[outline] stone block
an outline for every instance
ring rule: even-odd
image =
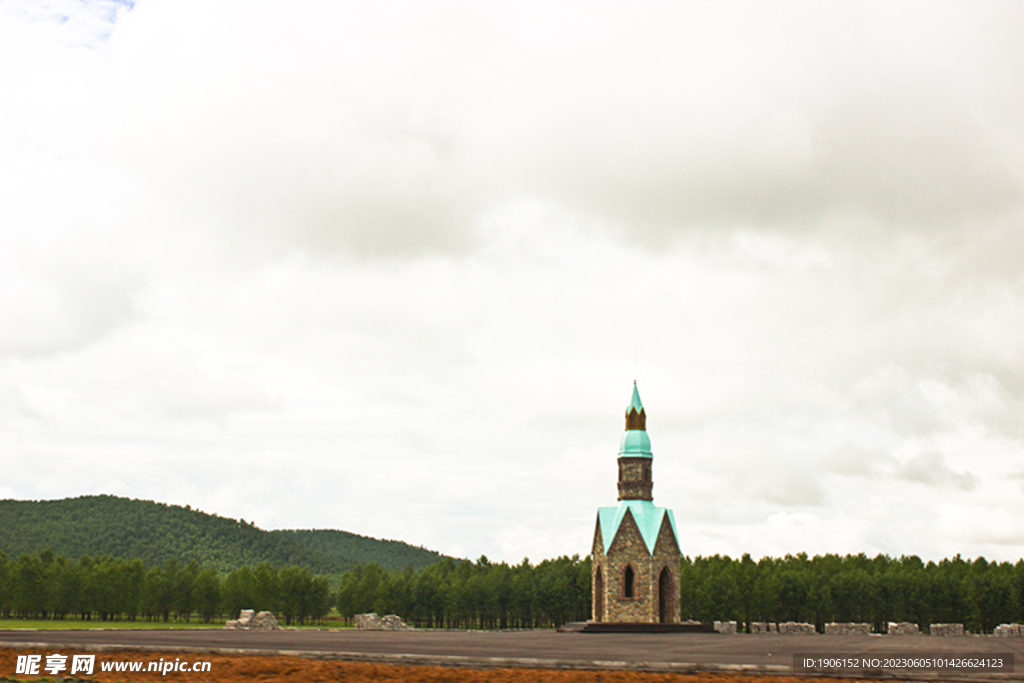
[[[737,621],[714,621],[714,628],[715,632],[723,634],[737,634]]]
[[[998,637],[1017,637],[1024,636],[1024,625],[1016,623],[1008,624],[1004,623],[995,628],[993,634]]]
[[[852,622],[840,623],[833,622],[825,625],[825,633],[828,635],[870,635],[872,626],[868,623],[856,623]]]
[[[963,636],[965,632],[963,623],[937,623],[929,625],[929,635],[942,637],[955,636]]]
[[[366,629],[373,630],[382,628],[381,623],[381,619],[377,613],[365,613],[355,615],[354,620],[355,629]]]
[[[800,622],[791,622],[779,623],[777,627],[779,634],[796,635],[815,634],[816,632],[815,626],[812,624]]]
[[[919,627],[916,623],[906,622],[902,622],[898,623],[894,622],[888,622],[887,629],[888,636],[907,636],[920,635],[920,631]]]
[[[409,630],[411,629],[399,616],[392,614],[381,617],[375,613],[367,613],[355,615],[354,622],[355,628],[366,630]]]
[[[779,633],[780,631],[778,624],[771,622],[751,622],[749,625],[750,633],[755,634],[764,634]]]

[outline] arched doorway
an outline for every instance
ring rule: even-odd
[[[671,613],[673,589],[672,577],[668,567],[664,567],[660,573],[658,585],[658,601],[659,623],[669,623],[672,617]]]
[[[594,579],[594,600],[593,611],[594,621],[599,622],[603,622],[604,614],[604,595],[603,576],[601,567],[597,567]]]

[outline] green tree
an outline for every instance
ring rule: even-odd
[[[78,565],[69,561],[61,555],[57,560],[51,577],[52,583],[51,595],[54,618],[63,619],[68,615],[77,612],[81,591],[81,578]]]
[[[257,605],[254,572],[248,567],[243,567],[233,571],[226,577],[222,590],[222,596],[224,609],[231,618],[237,618],[243,609],[254,609],[253,605]]]
[[[174,610],[178,619],[189,622],[196,605],[196,580],[200,571],[198,565],[193,561],[175,574],[174,583]]]
[[[145,567],[141,559],[135,558],[126,563],[122,569],[122,587],[124,602],[124,609],[129,620],[134,621],[142,608],[143,593],[146,574]]]
[[[14,577],[14,596],[15,610],[24,618],[46,618],[48,596],[43,563],[37,555],[21,555],[15,564]]]
[[[105,556],[97,560],[92,564],[87,583],[91,605],[102,621],[118,619],[122,613],[130,611],[127,601],[125,586],[127,576],[125,563],[122,559]]]
[[[367,565],[363,565],[345,574],[342,578],[335,601],[337,608],[342,615],[350,618],[357,614],[372,612],[377,590],[384,576],[383,570],[374,563]]]
[[[280,573],[280,581],[279,608],[287,624],[291,624],[295,621],[302,623],[309,609],[312,585],[312,577],[307,569],[293,566],[282,569]]]
[[[221,586],[219,578],[213,569],[208,567],[199,571],[195,580],[194,592],[197,611],[205,623],[209,623],[218,615],[221,602]]]
[[[308,610],[304,616],[322,622],[331,610],[331,598],[329,581],[325,576],[313,577],[309,593]]]
[[[255,569],[253,576],[254,580],[253,588],[256,605],[252,607],[258,611],[267,610],[280,612],[280,578],[278,570],[268,562],[261,562]]]
[[[11,564],[6,554],[0,551],[0,614],[5,618],[9,618],[12,607],[14,590],[12,577]]]
[[[150,620],[161,619],[165,622],[169,621],[170,615],[174,605],[174,585],[172,570],[176,573],[176,566],[153,567],[147,572],[144,584],[143,612]]]

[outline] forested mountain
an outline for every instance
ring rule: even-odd
[[[248,522],[213,515],[181,506],[103,495],[64,499],[35,501],[0,500],[0,550],[11,557],[45,550],[74,559],[84,556],[108,556],[142,560],[145,565],[152,566],[173,559],[182,563],[192,562],[224,572],[266,561],[276,567],[299,566],[319,574],[337,574],[369,561],[388,569],[421,568],[442,558],[438,553],[395,541],[381,541],[339,531],[265,531]]]
[[[442,560],[444,556],[437,552],[410,545],[401,541],[376,539],[338,530],[278,530],[271,533],[288,539],[292,539],[327,557],[363,564],[374,563],[385,569],[410,567],[417,571]]]

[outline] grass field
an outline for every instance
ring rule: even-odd
[[[129,621],[111,621],[91,620],[87,621],[74,619],[54,620],[5,619],[0,619],[0,629],[69,630],[98,629],[152,629],[215,628],[224,626],[225,620],[216,621],[209,624],[194,621],[187,623],[174,621],[166,622],[150,622],[145,620]]]
[[[124,629],[181,629],[224,628],[225,620],[216,620],[207,624],[195,619],[189,623],[172,620],[168,622],[139,619],[135,621],[111,621],[91,620],[87,621],[74,619],[53,620],[0,619],[0,630],[17,629],[50,630]],[[340,622],[332,621],[325,624],[309,624],[302,626],[296,624],[295,628],[304,629],[340,628],[344,627]],[[281,626],[286,627],[282,620]]]

